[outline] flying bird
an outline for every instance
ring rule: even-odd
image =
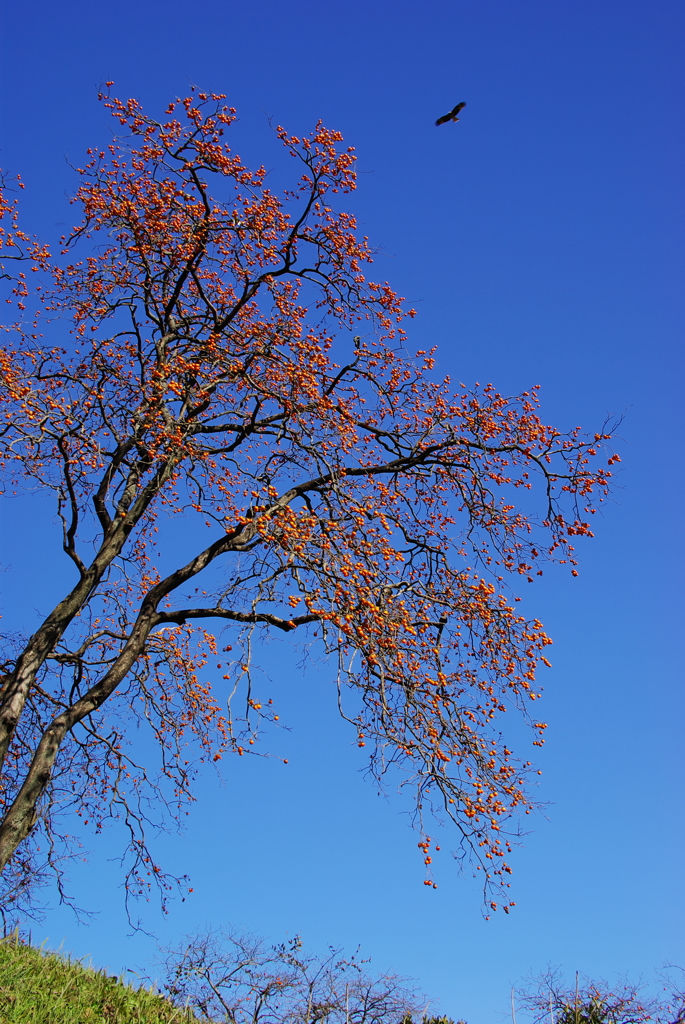
[[[439,126],[450,121],[455,122],[459,120],[458,113],[466,106],[466,102],[460,102],[447,114],[441,117],[435,122],[436,126]]]

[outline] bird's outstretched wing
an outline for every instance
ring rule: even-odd
[[[466,106],[466,102],[460,102],[447,114],[441,117],[435,122],[436,126],[439,126],[450,121],[455,121],[459,120],[458,115],[462,109]]]

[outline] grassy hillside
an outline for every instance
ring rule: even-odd
[[[166,1000],[150,990],[133,987],[100,971],[92,970],[53,953],[47,953],[12,939],[0,941],[0,1024],[193,1024],[195,1018],[186,1011],[175,1008]]]

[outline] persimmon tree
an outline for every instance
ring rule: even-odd
[[[4,199],[3,270],[17,311],[2,350],[1,442],[5,487],[52,495],[73,580],[32,635],[7,639],[0,707],[1,798],[0,861],[10,902],[64,854],[69,814],[99,829],[116,818],[128,828],[127,890],[143,894],[173,884],[152,858],[145,833],[152,809],[180,816],[200,763],[253,751],[275,708],[256,688],[250,667],[253,647],[265,630],[317,645],[332,659],[333,693],[379,780],[392,769],[414,793],[422,856],[431,864],[430,814],[454,823],[462,854],[475,858],[493,907],[506,880],[511,816],[529,808],[529,761],[515,758],[497,722],[508,707],[524,716],[539,744],[544,726],[529,710],[540,692],[534,676],[549,641],[540,623],[518,613],[506,578],[530,580],[546,558],[573,565],[574,538],[591,535],[588,520],[606,494],[610,473],[606,429],[590,437],[545,426],[536,412],[537,390],[506,398],[491,387],[453,391],[449,381],[434,378],[432,353],[407,354],[406,318],[413,315],[388,285],[365,279],[373,254],[339,199],[355,187],[354,152],[321,123],[303,139],[276,131],[298,172],[280,195],[268,187],[265,170],[249,170],[224,140],[236,113],[218,97],[198,93],[170,105],[162,122],[106,93],[102,98],[120,132],[105,151],[90,151],[74,198],[81,220],[56,257],[19,229],[15,202]],[[173,518],[183,517],[185,543],[197,542],[193,556],[176,561]]]

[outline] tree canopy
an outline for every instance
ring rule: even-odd
[[[21,903],[51,865],[59,874],[70,813],[100,830],[113,817],[128,826],[127,891],[141,894],[173,884],[150,853],[146,829],[152,807],[180,816],[200,764],[254,750],[276,709],[260,695],[250,669],[252,648],[264,630],[291,634],[330,656],[340,708],[380,781],[392,770],[414,793],[419,842],[431,882],[431,814],[454,823],[461,852],[481,869],[489,906],[512,905],[505,894],[513,814],[530,809],[530,761],[516,757],[501,734],[501,717],[508,708],[525,717],[539,745],[544,727],[531,708],[540,693],[535,672],[550,642],[540,622],[518,613],[509,581],[532,579],[547,559],[565,563],[575,575],[575,538],[591,535],[589,520],[607,493],[612,461],[607,428],[589,435],[546,426],[537,413],[537,388],[511,398],[491,387],[457,388],[433,375],[434,351],[408,352],[407,319],[415,315],[386,283],[366,280],[373,253],[339,200],[355,188],[355,158],[338,133],[318,124],[306,138],[275,131],[297,169],[289,188],[272,192],[264,168],[250,171],[224,140],[236,115],[221,96],[198,93],[170,105],[162,122],[106,93],[102,97],[120,132],[105,150],[91,150],[74,197],[81,219],[56,256],[18,228],[16,203],[4,192],[2,254],[16,312],[3,344],[0,444],[5,485],[53,495],[73,583],[31,636],[6,637],[0,709],[1,806],[0,859],[8,901]],[[169,529],[177,516],[197,546],[191,558],[177,562]],[[154,742],[137,749],[133,723],[146,727]]]

